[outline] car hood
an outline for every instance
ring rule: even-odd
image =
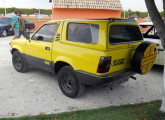
[[[0,23],[0,27],[4,27],[9,25],[8,24],[2,23]]]
[[[21,38],[17,39],[11,41],[11,46],[14,46],[12,47],[19,45],[25,46],[25,45],[27,41],[27,39],[25,38]]]

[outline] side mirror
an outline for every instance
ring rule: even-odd
[[[30,38],[30,34],[28,33],[26,33],[26,39],[29,40]]]
[[[42,41],[44,39],[43,36],[38,36],[37,39],[38,40]]]

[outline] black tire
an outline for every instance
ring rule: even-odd
[[[8,34],[7,30],[2,30],[2,34],[1,35],[2,37],[6,37]]]
[[[132,67],[133,71],[137,72],[138,73],[143,75],[150,71],[154,64],[156,59],[157,53],[156,44],[153,43],[148,41],[144,41],[146,42],[141,43],[137,48],[134,54],[132,61]],[[148,62],[141,62],[145,60],[144,59],[150,59],[148,60],[146,61]],[[148,50],[149,52],[146,51]],[[146,54],[147,53],[149,54]]]
[[[12,61],[13,65],[16,70],[17,71],[23,73],[27,71],[28,69],[28,64],[25,58],[23,58],[23,57],[19,51],[15,51],[12,56]]]
[[[68,97],[73,98],[81,96],[84,93],[85,89],[85,85],[81,84],[78,79],[75,73],[74,72],[73,68],[69,66],[63,66],[65,67],[61,68],[58,74],[58,83],[60,88],[64,95],[66,95]]]

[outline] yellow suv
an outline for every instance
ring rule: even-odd
[[[14,68],[19,72],[25,72],[28,68],[29,65],[54,73],[58,74],[58,81],[61,91],[67,96],[73,98],[78,96],[82,94],[85,89],[85,85],[89,85],[93,86],[104,85],[113,82],[117,82],[128,81],[129,78],[134,78],[133,75],[137,73],[142,74],[146,74],[152,67],[155,61],[157,53],[156,45],[152,43],[148,42],[143,42],[143,37],[140,29],[138,24],[134,20],[111,18],[109,19],[90,20],[88,19],[77,19],[57,20],[48,22],[43,25],[29,38],[25,38],[14,40],[12,40],[11,45],[12,60]]]

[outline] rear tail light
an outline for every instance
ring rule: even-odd
[[[99,63],[97,71],[99,73],[104,73],[109,72],[110,67],[111,63],[111,57],[101,57]]]

